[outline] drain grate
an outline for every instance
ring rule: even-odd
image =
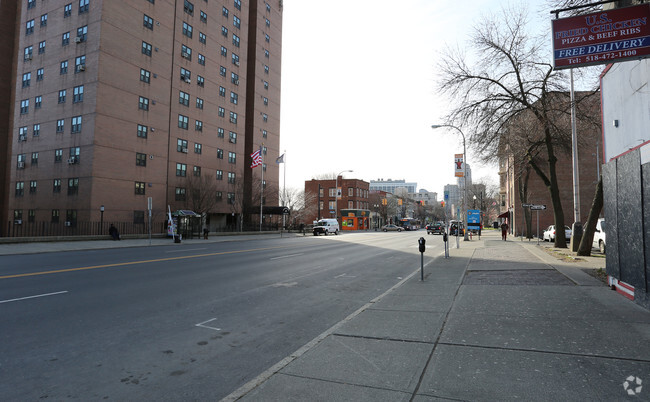
[[[481,271],[468,271],[463,281],[463,285],[514,285],[537,286],[555,286],[560,285],[571,286],[576,285],[566,277],[557,271],[552,269],[528,270],[520,270],[503,270]]]

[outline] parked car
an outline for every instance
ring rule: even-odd
[[[464,224],[465,223],[454,220],[453,219],[450,223],[449,228],[449,235],[452,236],[456,236],[458,230],[460,225],[460,229],[458,233],[458,236],[464,236],[465,228],[464,229]]]
[[[382,227],[382,231],[386,232],[389,231],[396,231],[400,232],[402,231],[402,227],[392,224],[387,224]]]
[[[444,223],[442,222],[437,222],[426,226],[427,232],[427,234],[440,234],[444,233]]]
[[[556,237],[556,232],[555,225],[551,225],[544,231],[543,236],[543,240],[545,241],[554,242]],[[570,227],[565,225],[565,236],[567,241],[571,239],[572,231]]]
[[[598,219],[596,227],[593,238],[592,247],[599,249],[601,253],[605,254],[606,250],[606,245],[605,222],[604,218]]]

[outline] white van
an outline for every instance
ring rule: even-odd
[[[338,235],[339,231],[339,222],[335,219],[321,219],[314,224],[313,233],[316,237],[322,233],[326,235],[330,233],[334,233],[334,234]]]

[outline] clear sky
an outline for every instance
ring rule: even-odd
[[[462,153],[462,137],[453,129],[430,129],[431,124],[441,124],[449,106],[447,101],[435,92],[436,61],[446,44],[464,47],[475,24],[482,14],[497,11],[503,1],[491,0],[461,0],[457,1],[429,0],[331,0],[326,2],[313,0],[284,0],[283,25],[281,139],[280,153],[286,150],[286,186],[304,190],[304,181],[319,175],[349,170],[344,176],[368,181],[379,179],[404,179],[409,182],[417,182],[418,188],[438,192],[440,201],[445,184],[455,183],[453,163],[455,153]],[[498,183],[497,166],[481,166],[468,150],[468,159],[474,181],[487,176],[494,184]],[[550,30],[550,14],[547,23],[539,24],[540,28]],[[542,0],[526,3],[542,7]],[[283,170],[280,166],[280,187],[283,183]],[[538,10],[531,9],[531,17],[537,17]]]

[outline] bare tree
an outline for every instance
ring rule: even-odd
[[[525,136],[526,142],[519,143],[528,164],[544,183],[550,194],[556,227],[564,227],[565,220],[560,195],[556,168],[558,147],[565,148],[570,142],[570,132],[562,119],[570,115],[570,105],[566,89],[567,78],[563,72],[555,70],[546,60],[546,50],[543,40],[530,38],[525,31],[527,20],[526,9],[504,8],[500,18],[487,16],[475,29],[470,45],[476,51],[477,61],[472,67],[466,63],[467,57],[458,50],[449,50],[443,55],[439,70],[441,74],[439,87],[442,92],[451,96],[456,105],[452,112],[447,116],[447,121],[472,128],[469,143],[486,160],[494,160],[497,156],[505,138],[515,131],[519,137]],[[521,120],[534,119],[537,129],[528,134],[513,130]],[[555,240],[556,247],[566,247],[566,237],[560,229]],[[592,93],[575,98],[578,104]]]
[[[193,175],[187,177],[186,183],[188,194],[185,203],[188,208],[197,213],[203,215],[212,211],[217,203],[216,193],[217,191],[217,183],[213,175],[209,174],[199,175]]]
[[[289,208],[291,218],[294,223],[306,223],[305,220],[307,217],[315,215],[315,210],[318,208],[317,203],[318,194],[314,193],[307,193],[303,190],[292,188],[286,188],[280,195],[280,202],[285,206]]]

